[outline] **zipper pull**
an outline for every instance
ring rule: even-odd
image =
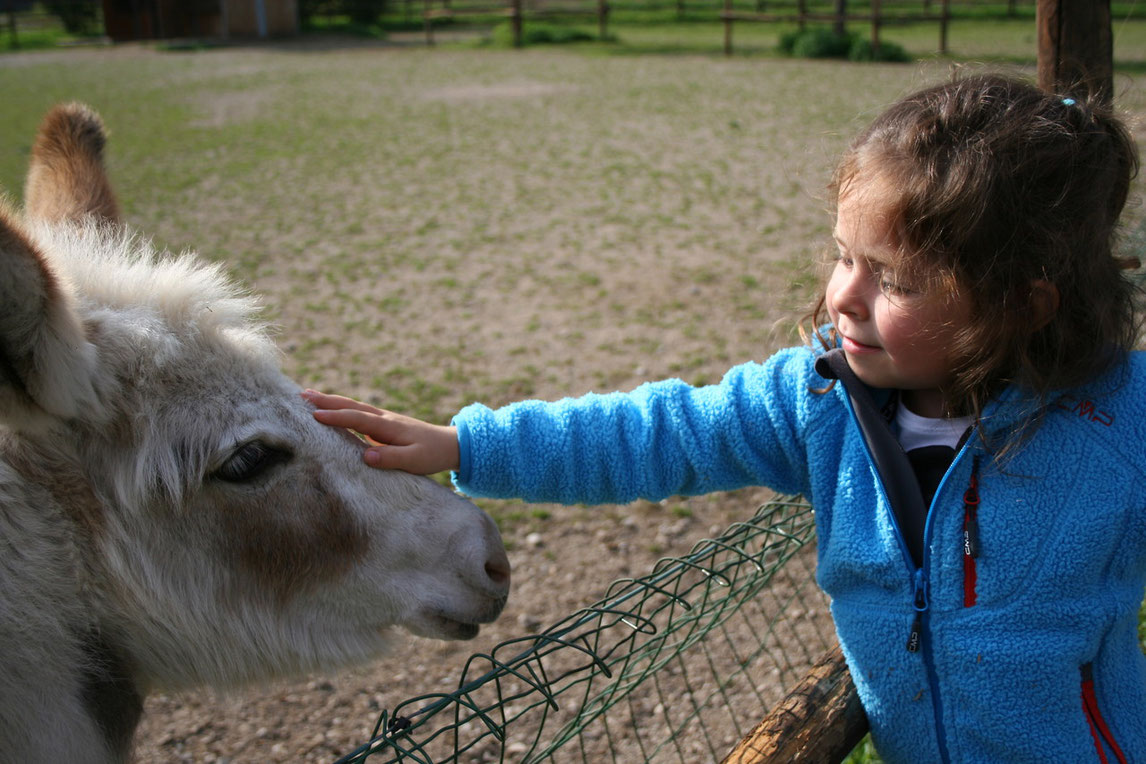
[[[928,609],[927,587],[928,583],[923,568],[917,568],[914,577],[914,587],[913,606],[917,612],[922,612]]]
[[[980,554],[980,547],[978,526],[976,513],[972,511],[968,513],[965,518],[964,537],[964,555],[973,558],[978,558]]]
[[[914,584],[913,606],[915,614],[906,647],[909,652],[913,653],[918,652],[921,646],[922,628],[922,616],[929,606],[927,595],[927,580],[922,568],[918,568],[915,573]]]
[[[908,640],[906,646],[907,651],[911,653],[915,653],[919,651],[921,645],[922,625],[922,614],[917,611],[914,618]]]

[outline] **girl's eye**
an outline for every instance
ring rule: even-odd
[[[892,281],[884,279],[881,279],[880,284],[881,291],[888,295],[895,294],[899,294],[900,288],[898,284]]]
[[[916,291],[897,282],[886,279],[881,279],[880,288],[884,295],[888,296],[903,297],[909,297],[915,295]]]
[[[251,441],[240,446],[234,452],[213,474],[215,478],[227,482],[237,483],[251,481],[273,466],[289,461],[291,455],[288,451],[273,447],[260,441]]]

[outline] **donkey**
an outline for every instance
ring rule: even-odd
[[[125,762],[147,692],[206,684],[223,687],[360,661],[383,651],[394,625],[431,638],[468,639],[500,614],[508,595],[510,569],[497,529],[488,515],[433,480],[363,466],[359,438],[316,423],[297,385],[285,377],[255,303],[213,266],[158,251],[125,228],[103,164],[105,133],[100,117],[80,104],[54,108],[45,118],[31,154],[23,214],[0,205],[0,760],[15,762]]]

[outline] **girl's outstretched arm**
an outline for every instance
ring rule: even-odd
[[[307,390],[302,393],[303,398],[316,406],[313,416],[321,423],[351,430],[364,436],[371,446],[364,451],[363,460],[370,466],[383,469],[398,469],[416,474],[430,474],[459,468],[458,433],[454,427],[435,425],[410,417],[379,409],[347,397]]]

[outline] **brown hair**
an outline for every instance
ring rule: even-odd
[[[951,388],[944,391],[950,413],[981,415],[985,404],[1007,384],[1017,383],[1043,402],[1053,390],[1080,385],[1116,364],[1137,339],[1133,284],[1121,274],[1129,263],[1114,256],[1117,223],[1139,164],[1135,145],[1123,124],[1102,103],[1045,93],[1024,82],[995,75],[966,76],[910,95],[891,106],[856,138],[839,163],[829,188],[833,205],[857,177],[877,174],[898,192],[888,203],[906,271],[936,288],[956,288],[971,298],[972,320],[956,335],[955,357],[961,359]],[[1058,307],[1042,327],[1032,322],[1033,283],[1048,282],[1058,290]],[[811,314],[813,328],[828,323],[824,298]]]

